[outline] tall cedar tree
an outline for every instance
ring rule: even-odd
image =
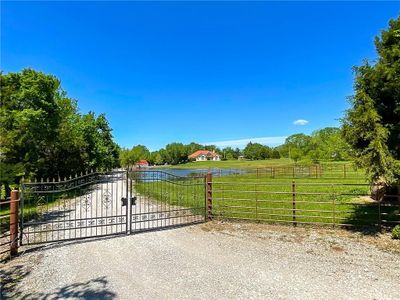
[[[398,18],[389,22],[389,28],[381,32],[380,36],[375,38],[375,42],[378,58],[374,65],[365,60],[363,65],[355,68],[355,81],[354,85],[355,95],[350,98],[351,108],[347,111],[343,121],[343,131],[344,137],[354,150],[357,164],[366,168],[368,177],[371,182],[383,182],[389,185],[398,181],[400,177],[399,165],[400,153],[400,16]]]

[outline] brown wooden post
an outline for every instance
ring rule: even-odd
[[[297,226],[296,217],[296,185],[294,179],[292,182],[292,211],[293,225],[296,226]]]
[[[332,198],[333,203],[332,201],[333,206],[332,211],[333,209],[333,228],[335,228],[336,222],[336,194],[334,190],[334,186],[332,184],[331,188],[332,194],[333,192],[332,196],[333,200]]]
[[[344,169],[343,167],[344,174],[344,178],[346,178],[346,165],[345,164],[343,165]]]
[[[378,229],[380,233],[382,230],[382,217],[381,213],[382,215],[381,208],[381,199],[378,199]]]
[[[212,221],[212,174],[210,171],[206,176],[206,196],[207,214],[207,219],[208,221]]]
[[[11,256],[14,256],[18,254],[18,230],[19,220],[18,216],[19,198],[19,194],[18,190],[13,190],[11,191],[10,212],[10,251]]]

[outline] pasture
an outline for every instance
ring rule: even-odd
[[[214,218],[235,220],[258,221],[272,223],[309,224],[338,226],[350,228],[377,228],[390,227],[400,222],[399,203],[385,200],[380,202],[371,199],[371,186],[365,181],[363,171],[344,164],[328,165],[294,167],[268,167],[252,169],[246,169],[243,173],[224,176],[214,175],[210,183],[211,187],[212,213]],[[162,188],[154,188],[154,183],[137,180],[135,188],[138,193],[162,202],[176,206],[191,207],[198,197],[206,197],[204,189],[193,189],[188,191],[185,178],[178,178],[172,181],[163,183]]]

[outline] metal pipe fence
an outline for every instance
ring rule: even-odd
[[[213,176],[219,176],[234,175],[239,176],[246,175],[249,177],[260,178],[299,178],[322,179],[360,179],[364,180],[365,175],[364,170],[357,168],[350,164],[339,164],[335,165],[329,164],[327,165],[321,164],[315,165],[304,165],[282,166],[275,166],[240,168],[227,169],[213,172]]]
[[[387,195],[379,201],[371,199],[371,186],[367,184],[344,183],[306,182],[289,182],[231,181],[220,178],[215,178],[212,182],[212,204],[214,217],[224,219],[249,220],[276,223],[307,224],[349,227],[373,227],[379,230],[392,227],[400,223],[400,195]]]

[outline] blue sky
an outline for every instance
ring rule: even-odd
[[[364,58],[374,59],[376,54],[373,43],[374,36],[387,26],[388,20],[400,15],[400,3],[386,2],[156,2],[1,2],[1,71],[14,72],[29,67],[57,76],[70,97],[77,99],[82,112],[106,113],[114,132],[115,139],[121,146],[130,147],[135,144],[146,144],[152,151],[174,141],[186,143],[193,141],[204,143],[215,142],[221,146],[245,144],[249,139],[272,145],[279,144],[286,136],[300,132],[309,133],[320,128],[339,125],[339,119],[348,105],[346,97],[352,94],[352,66],[360,64]]]

